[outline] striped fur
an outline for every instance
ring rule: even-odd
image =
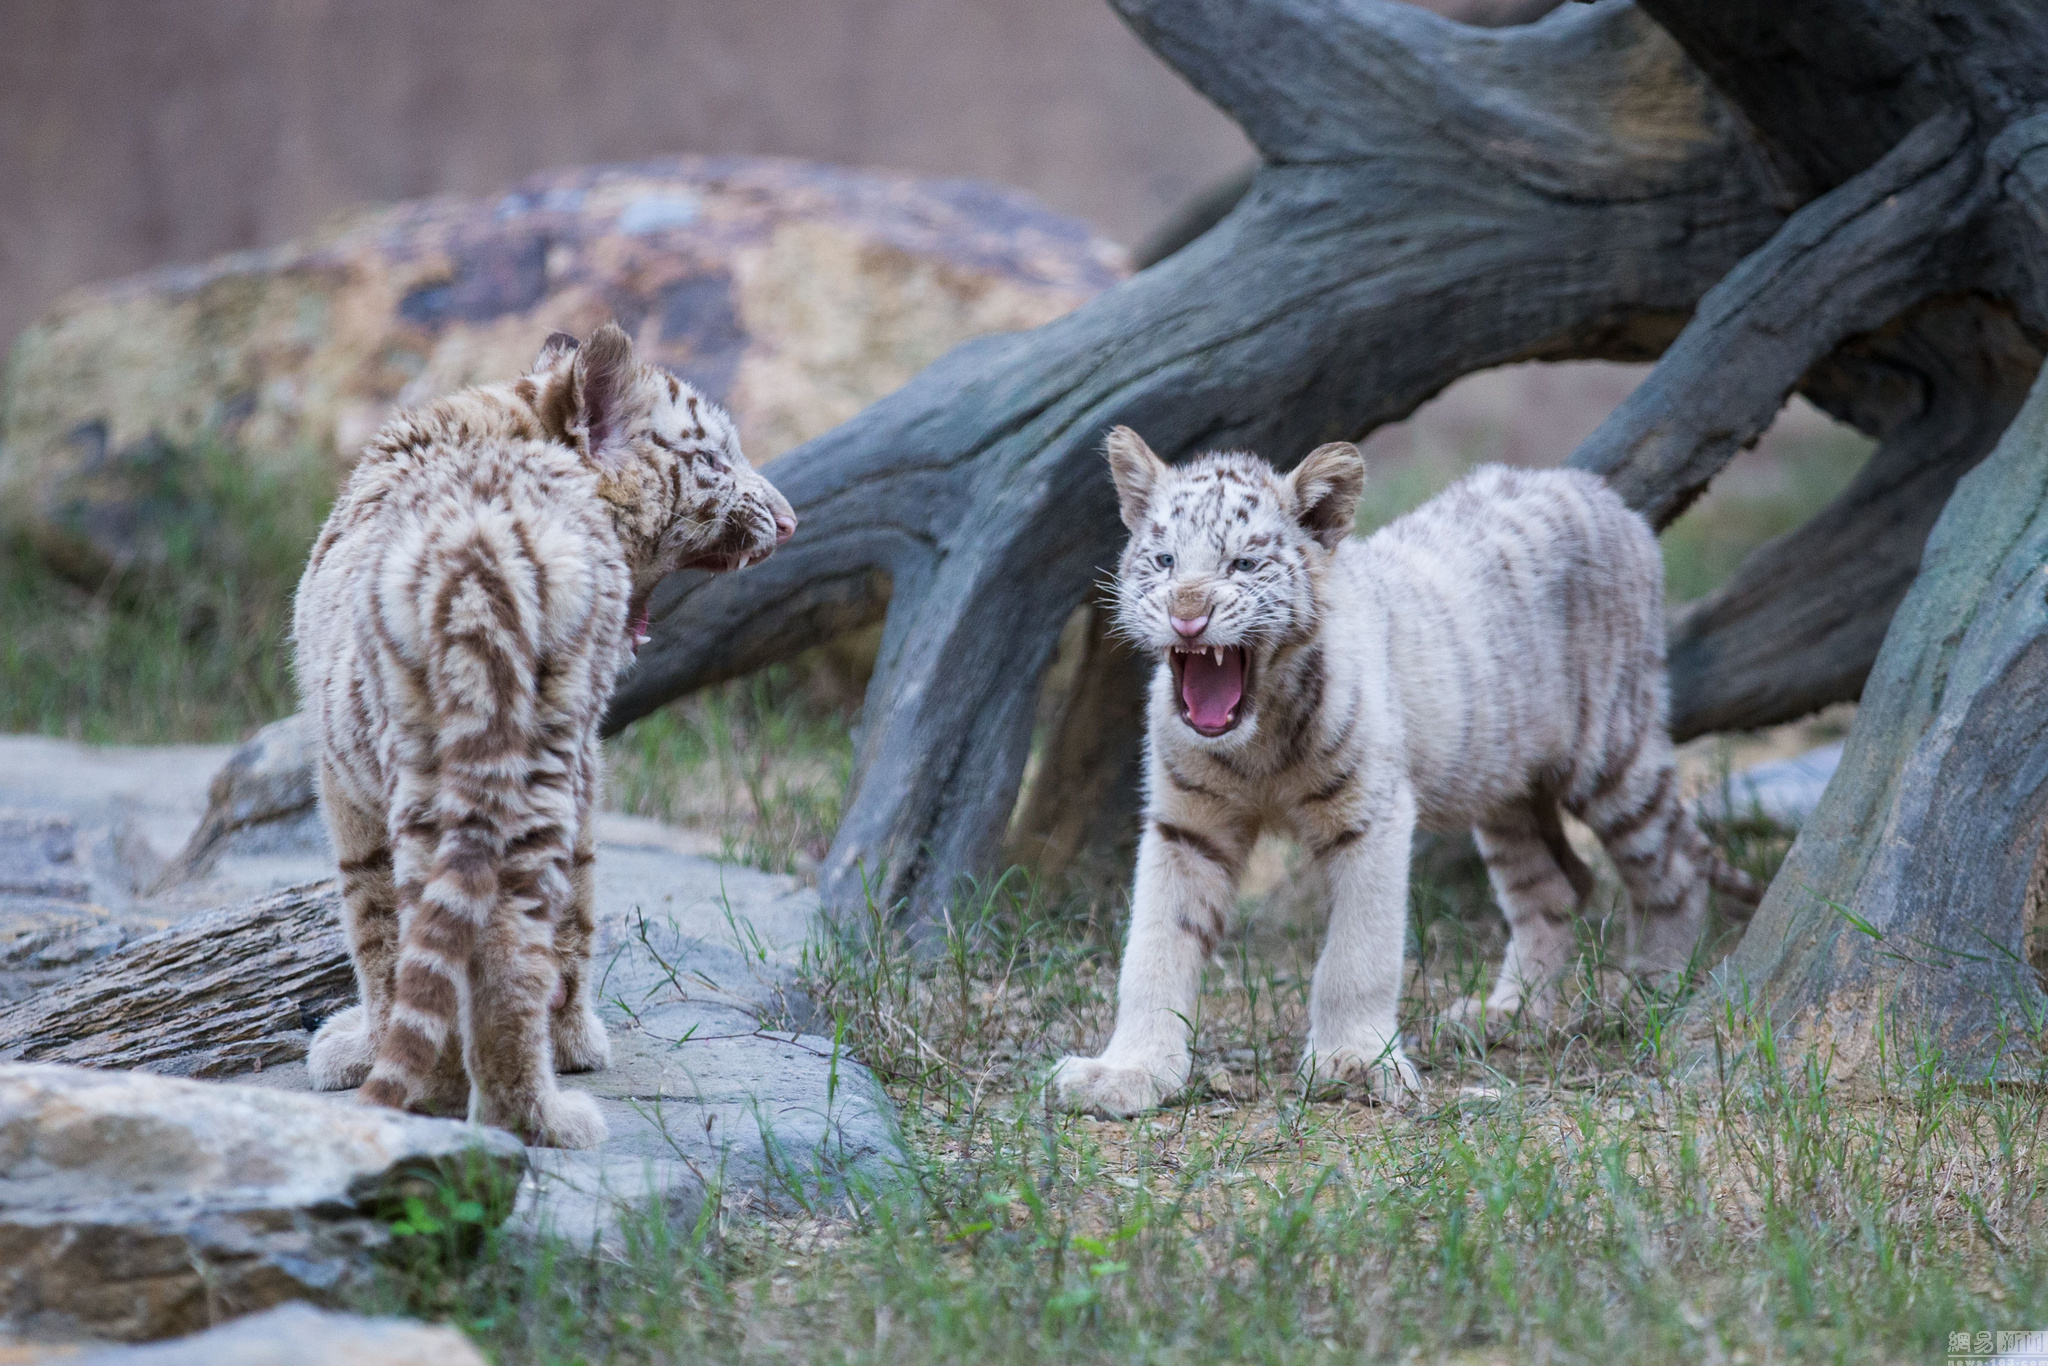
[[[555,1072],[606,1066],[610,1047],[591,1000],[592,809],[601,782],[598,724],[619,672],[633,657],[654,583],[679,567],[737,568],[767,555],[796,525],[786,501],[744,461],[729,417],[665,371],[638,363],[623,331],[607,326],[582,346],[559,333],[517,383],[468,390],[393,419],[369,446],[321,533],[298,591],[294,628],[299,685],[320,737],[322,805],[338,856],[360,1002],[320,1028],[308,1060],[319,1088],[358,1087],[366,1104],[460,1112],[547,1146],[593,1146],[606,1132],[594,1100],[559,1089]]]
[[[1325,865],[1334,897],[1328,939],[1312,984],[1306,1065],[1312,1076],[1364,1081],[1382,1099],[1398,1099],[1416,1084],[1398,1036],[1411,836],[1416,827],[1473,827],[1513,935],[1486,1012],[1548,1014],[1592,877],[1564,839],[1560,810],[1586,821],[1612,856],[1630,895],[1626,965],[1645,974],[1683,971],[1702,929],[1709,879],[1745,891],[1741,875],[1721,867],[1680,800],[1667,724],[1661,558],[1651,528],[1594,475],[1486,467],[1367,540],[1349,537],[1364,466],[1350,445],[1322,446],[1285,478],[1250,454],[1208,455],[1175,469],[1160,462],[1135,434],[1119,427],[1107,447],[1130,537],[1115,586],[1120,631],[1160,657],[1147,712],[1146,817],[1114,1033],[1102,1057],[1063,1059],[1052,1085],[1069,1106],[1125,1115],[1154,1106],[1185,1083],[1200,967],[1225,932],[1243,862],[1262,828],[1288,832]],[[1243,697],[1229,717],[1181,691],[1189,651],[1243,650]]]

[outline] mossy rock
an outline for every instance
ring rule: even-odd
[[[940,182],[767,158],[686,159],[545,173],[494,199],[429,199],[355,214],[302,241],[75,291],[14,343],[0,400],[0,509],[60,570],[86,580],[155,548],[186,502],[188,451],[227,449],[262,483],[334,482],[393,408],[520,372],[551,329],[583,334],[616,316],[643,350],[730,406],[757,463],[848,418],[967,337],[1036,326],[1068,311],[1123,273],[1122,251],[1017,193],[963,180]]]

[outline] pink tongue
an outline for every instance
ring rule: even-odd
[[[1202,729],[1218,729],[1228,725],[1243,693],[1243,669],[1241,653],[1235,649],[1224,649],[1220,664],[1207,652],[1184,656],[1181,694],[1186,715],[1193,724]]]
[[[644,606],[629,624],[629,638],[633,651],[637,654],[639,637],[649,634],[649,610]]]

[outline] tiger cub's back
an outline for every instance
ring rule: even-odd
[[[1527,470],[1489,464],[1367,539],[1347,544],[1338,562],[1385,606],[1390,662],[1406,717],[1412,767],[1425,808],[1464,814],[1527,791],[1531,772],[1580,770],[1664,719],[1665,692],[1661,554],[1651,527],[1596,475],[1569,469]]]

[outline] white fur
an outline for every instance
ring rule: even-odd
[[[1306,1078],[1363,1083],[1379,1100],[1398,1102],[1418,1086],[1399,1037],[1410,847],[1415,827],[1474,826],[1513,939],[1485,1012],[1548,1014],[1575,941],[1571,925],[1589,883],[1556,823],[1560,807],[1584,818],[1608,844],[1632,896],[1628,966],[1652,974],[1683,971],[1702,925],[1713,856],[1678,800],[1666,722],[1661,561],[1651,528],[1593,475],[1486,467],[1368,540],[1347,539],[1364,468],[1351,446],[1322,447],[1285,478],[1251,455],[1208,456],[1177,468],[1160,463],[1134,434],[1120,428],[1109,445],[1130,538],[1118,576],[1119,628],[1140,647],[1161,652],[1148,707],[1145,820],[1114,1032],[1101,1057],[1062,1059],[1051,1085],[1066,1106],[1122,1115],[1153,1107],[1184,1085],[1192,1067],[1188,1035],[1205,959],[1226,930],[1244,860],[1261,829],[1287,832],[1324,864],[1333,898],[1328,936],[1311,986]],[[1209,738],[1185,720],[1166,650],[1241,645],[1253,662],[1234,729]],[[1168,623],[1207,615],[1208,627],[1190,641]]]

